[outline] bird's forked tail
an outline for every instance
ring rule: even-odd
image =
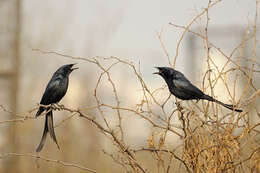
[[[55,135],[53,123],[53,115],[52,110],[47,110],[47,114],[46,115],[44,128],[42,137],[40,143],[37,148],[36,151],[36,152],[40,152],[42,149],[45,143],[47,134],[49,132],[51,137],[57,145],[58,149],[59,147],[59,146]]]
[[[233,110],[237,112],[242,112],[242,110],[241,109],[237,109],[233,106],[235,105],[226,104],[213,98],[210,96],[205,94],[202,99],[204,99],[210,101],[215,102],[231,110]]]

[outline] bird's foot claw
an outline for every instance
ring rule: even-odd
[[[60,109],[64,109],[66,107],[63,105],[59,105]]]

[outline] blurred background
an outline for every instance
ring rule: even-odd
[[[70,59],[53,54],[43,54],[32,49],[40,49],[46,51],[53,51],[68,55],[81,57],[110,56],[115,56],[126,59],[140,66],[143,77],[152,90],[166,84],[160,77],[151,74],[155,71],[154,66],[169,66],[168,60],[158,38],[159,33],[172,61],[175,55],[177,43],[183,30],[168,24],[171,22],[179,25],[186,26],[202,10],[207,7],[208,1],[204,0],[189,1],[167,0],[161,1],[139,0],[126,1],[114,0],[110,1],[100,0],[95,1],[85,0],[44,0],[0,0],[0,103],[7,111],[1,110],[0,121],[15,119],[19,116],[34,116],[35,112],[28,112],[37,107],[45,88],[53,73],[61,66],[68,63],[78,63],[79,70],[75,71],[71,74],[68,92],[60,103],[72,108],[83,108],[95,105],[93,93],[100,72],[95,65],[84,61]],[[61,150],[57,149],[55,144],[48,138],[41,154],[46,157],[80,164],[101,172],[120,172],[120,167],[109,158],[103,154],[102,150],[110,151],[110,142],[87,121],[83,121],[78,117],[74,117],[60,125],[55,130]],[[253,32],[246,27],[253,25],[255,12],[255,0],[229,0],[220,3],[210,11],[209,32],[209,40],[229,55],[238,46],[246,32]],[[0,123],[0,153],[34,153],[42,134],[44,117],[20,122]],[[176,69],[181,71],[196,85],[200,88],[206,67],[204,46],[202,41],[193,35],[187,34],[181,44]],[[0,172],[84,172],[81,170],[29,158],[13,157],[0,158]],[[134,106],[142,100],[141,89],[136,83],[136,78],[122,65],[113,70],[113,78],[116,82],[122,104],[128,104]],[[147,137],[151,134],[149,125],[142,119],[125,114],[123,121],[127,144],[132,147],[139,146],[146,143]],[[109,103],[113,94],[109,85],[102,85],[100,92],[104,101]],[[221,85],[215,91],[220,94],[217,98],[225,102],[230,102],[228,96]],[[54,119],[56,124],[69,117],[69,113],[55,112]],[[250,57],[253,44],[247,43],[242,54],[246,57]],[[199,19],[191,29],[200,33],[203,21]],[[215,57],[220,67],[227,61],[217,52]],[[259,72],[253,80],[259,88]],[[246,81],[239,80],[238,91],[242,88]],[[251,66],[247,62],[243,61],[243,66]],[[257,56],[260,50],[258,45],[256,54]],[[256,61],[260,63],[259,59],[256,55]]]

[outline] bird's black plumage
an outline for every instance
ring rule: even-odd
[[[175,96],[180,99],[184,100],[188,100],[197,99],[195,100],[204,99],[210,101],[215,102],[231,110],[234,110],[238,112],[242,112],[243,111],[239,109],[235,109],[233,105],[225,104],[215,99],[210,96],[205,94],[199,89],[195,86],[180,72],[169,67],[155,67],[160,71],[153,74],[157,74],[163,77],[167,84],[170,92]]]
[[[40,102],[41,105],[48,105],[52,104],[57,103],[63,98],[66,93],[68,88],[69,78],[70,73],[77,68],[71,68],[76,64],[67,64],[69,65],[64,65],[57,70],[53,75],[47,86]],[[44,129],[40,144],[39,145],[36,150],[37,152],[41,151],[44,145],[46,138],[47,132],[49,132],[51,137],[57,145],[59,149],[59,147],[55,134],[53,124],[53,113],[50,107],[48,107],[40,106],[36,114],[37,118],[42,112],[47,111],[46,116]]]

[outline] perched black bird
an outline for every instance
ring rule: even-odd
[[[204,99],[210,101],[215,102],[231,110],[234,110],[238,112],[242,112],[243,111],[239,109],[235,109],[233,105],[225,104],[215,99],[210,96],[203,93],[202,91],[192,84],[191,83],[182,73],[173,69],[169,67],[154,67],[156,68],[160,71],[153,74],[157,74],[163,77],[166,82],[171,93],[178,98],[184,100],[188,100],[197,99],[195,100]]]
[[[40,102],[41,105],[48,105],[52,104],[57,103],[61,100],[66,93],[67,91],[69,80],[69,76],[72,71],[79,68],[71,68],[76,64],[67,64],[69,65],[64,65],[57,70],[53,75],[47,86]],[[59,149],[59,147],[55,134],[53,124],[53,114],[51,108],[49,107],[40,106],[36,114],[37,118],[42,112],[47,111],[46,115],[45,124],[41,141],[39,145],[36,150],[36,152],[40,152],[42,149],[46,139],[47,132],[49,132],[51,137],[57,145]]]

